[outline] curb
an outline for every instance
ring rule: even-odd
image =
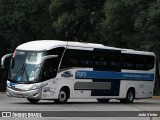
[[[159,99],[160,99],[160,96],[152,96],[152,98]]]
[[[6,94],[6,92],[0,92],[0,94]]]

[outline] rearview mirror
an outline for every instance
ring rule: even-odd
[[[8,62],[6,65],[6,61],[9,60],[10,61],[12,57],[13,53],[8,54],[4,55],[1,59],[1,66],[2,68],[6,68],[10,66],[9,65]]]

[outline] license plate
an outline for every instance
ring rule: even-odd
[[[20,97],[24,97],[23,94],[18,94],[15,96]]]

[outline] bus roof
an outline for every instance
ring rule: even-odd
[[[100,48],[105,49],[120,50],[126,52],[137,52],[135,53],[140,54],[144,53],[144,51],[136,51],[132,49],[126,49],[111,47],[102,45],[102,44],[89,43],[81,42],[74,42],[68,41],[52,40],[36,40],[38,41],[33,41],[22,44],[17,47],[16,50],[32,51],[44,51],[52,49],[56,47],[64,47],[68,46],[75,47],[90,48]],[[145,52],[146,55],[147,54],[154,55],[154,53],[150,52]]]
[[[28,42],[20,45],[15,49],[19,50],[38,51],[49,50],[56,47],[61,46],[65,47],[66,46],[80,47],[84,47],[85,49],[85,47],[92,48],[104,48],[105,46],[101,44],[88,43],[78,42],[65,41],[55,40],[36,40],[38,41],[34,41]]]

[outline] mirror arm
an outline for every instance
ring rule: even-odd
[[[5,65],[4,65],[6,58],[10,57],[14,54],[12,53],[4,55],[1,59],[1,64],[2,68],[5,68]]]

